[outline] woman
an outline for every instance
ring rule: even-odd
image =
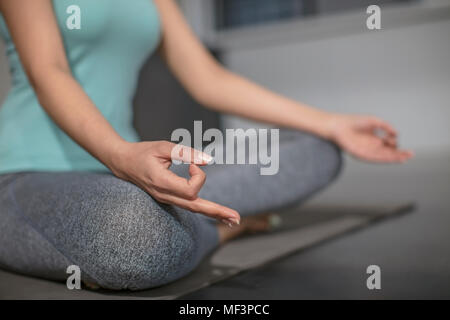
[[[397,148],[395,130],[379,118],[324,112],[280,96],[227,71],[214,60],[192,33],[173,0],[57,0],[0,0],[1,32],[6,44],[13,86],[0,111],[0,263],[4,268],[44,278],[62,280],[69,265],[79,265],[84,282],[110,289],[145,289],[168,283],[185,275],[195,268],[199,261],[220,244],[246,232],[264,231],[268,228],[269,212],[302,201],[330,183],[340,170],[341,159],[338,147],[361,159],[376,162],[405,162],[412,154]],[[132,126],[131,102],[140,68],[146,57],[157,49],[185,89],[200,103],[209,108],[289,128],[281,134],[279,174],[262,177],[254,166],[231,165],[198,167],[209,163],[209,155],[190,151],[178,155],[178,160],[187,160],[193,152],[187,179],[170,171],[173,143],[162,141],[140,142]],[[80,29],[69,28],[67,8],[76,4],[80,9]]]

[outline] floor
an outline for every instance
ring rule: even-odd
[[[450,154],[430,152],[418,154],[414,160],[403,166],[369,165],[356,162],[350,158],[341,179],[313,201],[324,203],[332,203],[350,201],[357,204],[378,203],[387,203],[401,200],[408,201],[413,200],[417,206],[414,212],[384,222],[329,242],[252,271],[247,272],[225,281],[183,297],[187,299],[384,299],[450,299]],[[368,290],[366,286],[366,267],[375,264],[381,268],[381,290]]]

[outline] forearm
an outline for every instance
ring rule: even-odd
[[[259,121],[277,125],[306,131],[320,136],[326,138],[330,138],[333,115],[331,113],[317,109],[295,101],[277,94],[224,69],[222,72],[216,74],[210,85],[204,91],[201,99],[201,103],[208,107],[221,112],[229,113]]]
[[[60,70],[53,70],[46,73],[45,77],[41,76],[34,77],[37,79],[33,85],[41,105],[58,126],[75,141],[92,155],[108,167],[110,167],[113,158],[121,147],[125,142],[116,132],[93,103],[78,83],[68,71]]]

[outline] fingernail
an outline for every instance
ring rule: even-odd
[[[240,225],[240,221],[234,218],[225,218],[227,219],[223,219],[222,222],[223,222],[231,227],[231,226],[236,225]]]
[[[200,157],[201,161],[209,163],[213,160],[213,157],[205,153],[200,153]]]
[[[226,225],[231,228],[232,226],[231,222],[227,219],[223,219],[220,221]]]

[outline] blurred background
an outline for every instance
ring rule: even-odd
[[[192,294],[190,298],[417,298],[450,298],[450,67],[450,0],[178,0],[194,30],[209,49],[228,68],[268,88],[292,98],[326,110],[377,115],[391,122],[399,130],[401,146],[416,151],[417,157],[405,166],[370,165],[347,159],[344,172],[338,182],[312,201],[322,203],[372,205],[413,201],[417,209],[411,214],[321,247],[305,254],[301,254]],[[193,128],[193,120],[203,120],[205,127],[239,127],[262,126],[236,117],[220,115],[202,108],[191,99],[170,74],[157,56],[152,56],[143,68],[135,99],[135,124],[143,139],[170,139],[171,131],[177,128]],[[383,291],[370,293],[365,286],[365,268],[371,264],[379,264],[383,272]],[[381,30],[368,30],[366,26],[366,8],[374,3],[381,7]],[[0,100],[4,99],[9,86],[8,66],[2,53],[0,59]]]
[[[232,70],[282,94],[317,107],[333,111],[371,113],[384,117],[393,123],[403,135],[401,140],[404,145],[419,151],[450,149],[450,127],[447,122],[450,117],[450,85],[449,0],[204,0],[178,0],[194,30],[222,63]],[[181,127],[191,128],[193,119],[203,119],[207,127],[217,127],[219,122],[228,127],[245,127],[249,123],[225,116],[220,121],[218,116],[199,107],[184,93],[156,56],[150,58],[143,71],[136,97],[136,125],[143,139],[168,138],[173,129]],[[382,8],[381,30],[368,30],[366,26],[366,7],[371,4],[377,4]],[[0,47],[0,100],[3,100],[9,87],[7,64]],[[158,111],[158,121],[151,115]]]

